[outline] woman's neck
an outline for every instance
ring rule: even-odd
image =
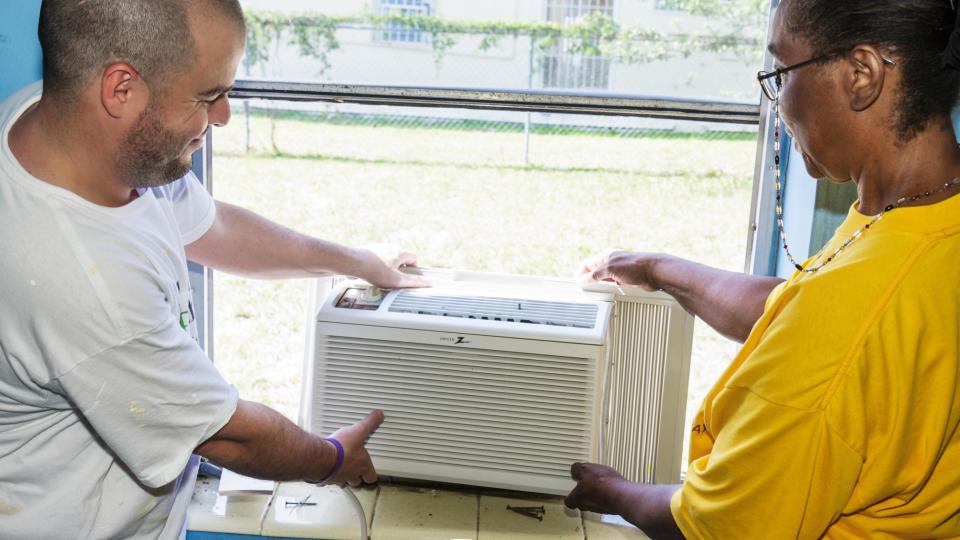
[[[932,121],[926,129],[905,143],[892,140],[873,149],[869,154],[873,156],[882,156],[868,162],[854,178],[858,186],[859,210],[862,214],[873,215],[878,214],[889,205],[897,204],[901,199],[932,192],[960,175],[960,152],[954,132],[948,121],[940,122]],[[921,198],[905,205],[916,206],[934,204],[954,195],[955,188]]]

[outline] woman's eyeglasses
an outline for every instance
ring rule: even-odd
[[[764,94],[769,100],[774,101],[778,100],[783,81],[782,76],[788,72],[818,62],[825,60],[833,56],[839,55],[843,51],[832,51],[805,61],[771,71],[762,71],[758,72],[757,79]],[[885,56],[881,56],[881,60],[888,65],[897,65],[894,61]]]

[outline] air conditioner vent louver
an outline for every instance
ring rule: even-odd
[[[316,433],[328,433],[351,423],[374,408],[387,410],[389,418],[367,445],[375,459],[386,458],[474,468],[480,471],[502,471],[514,473],[534,473],[565,482],[571,463],[588,459],[591,451],[596,359],[475,349],[327,335],[320,340],[320,352],[325,360],[322,376],[317,378]]]
[[[598,309],[596,305],[583,303],[473,296],[455,296],[431,294],[427,291],[403,291],[398,294],[389,308],[390,312],[473,319],[591,329],[595,327]]]

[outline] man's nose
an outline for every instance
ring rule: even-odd
[[[227,125],[231,117],[231,112],[229,100],[227,96],[225,96],[215,102],[208,116],[208,124],[219,127]]]

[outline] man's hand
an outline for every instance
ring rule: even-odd
[[[620,514],[617,496],[625,483],[630,484],[617,471],[610,467],[603,465],[588,463],[574,463],[571,468],[571,476],[577,484],[564,500],[566,507],[604,514]]]
[[[377,244],[357,249],[357,253],[360,263],[354,274],[375,286],[387,289],[423,287],[428,285],[421,277],[402,273],[398,269],[402,267],[417,266],[417,259],[415,255],[396,246],[385,244]]]
[[[251,477],[281,481],[320,481],[335,467],[338,457],[336,445],[301,429],[277,412],[260,404],[239,399],[236,411],[225,426],[197,447],[196,453],[236,472]],[[332,435],[343,445],[344,459],[334,477],[324,480],[329,483],[359,485],[365,482],[376,482],[377,476],[369,455],[364,447],[366,441],[384,420],[383,411],[375,410],[355,424],[339,430]]]
[[[662,255],[643,253],[638,253],[622,251],[610,251],[591,258],[583,262],[578,274],[579,281],[586,283],[598,281],[611,281],[621,285],[637,286],[649,291],[659,290],[661,288],[653,282],[653,266]]]
[[[376,409],[356,424],[342,428],[330,436],[339,441],[344,448],[344,461],[339,471],[324,483],[341,485],[348,484],[354,487],[358,487],[364,483],[373,484],[379,479],[365,446],[367,440],[384,421],[384,412]]]

